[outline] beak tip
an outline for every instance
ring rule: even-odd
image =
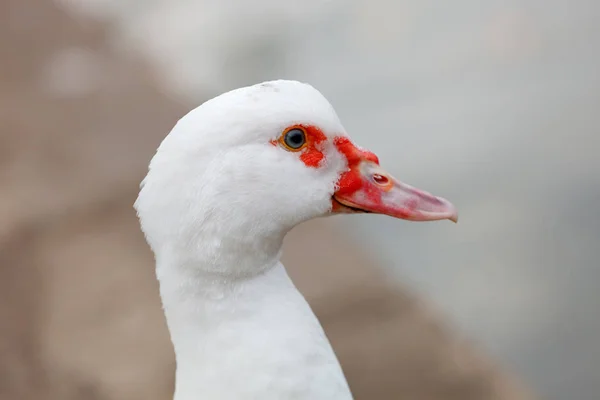
[[[448,202],[450,206],[452,212],[448,219],[454,223],[458,223],[458,212],[455,206]]]

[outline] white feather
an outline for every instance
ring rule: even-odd
[[[294,226],[309,219],[325,215],[331,210],[331,197],[340,174],[348,168],[343,156],[336,150],[331,138],[347,135],[330,103],[314,87],[294,81],[273,81],[231,91],[206,102],[181,119],[162,143],[152,161],[135,205],[147,240],[154,252],[161,295],[177,361],[175,400],[220,399],[321,399],[342,400],[351,399],[351,394],[338,362],[322,329],[307,303],[291,282],[279,260],[284,236]],[[287,127],[298,123],[318,126],[329,139],[324,144],[325,162],[317,168],[306,167],[297,154],[269,144]]]

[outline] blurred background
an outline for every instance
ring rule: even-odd
[[[375,216],[345,216],[310,222],[293,231],[284,258],[293,278],[316,311],[332,341],[357,399],[597,399],[600,390],[600,156],[599,112],[600,108],[600,3],[593,0],[508,0],[435,2],[428,0],[306,0],[302,2],[267,0],[0,0],[0,399],[171,399],[174,363],[155,282],[152,257],[140,233],[132,206],[152,152],[181,115],[210,97],[233,88],[275,78],[297,79],[313,84],[332,102],[352,138],[379,154],[383,166],[404,181],[450,199],[460,210],[460,223],[413,224]],[[306,255],[298,241],[316,250]]]

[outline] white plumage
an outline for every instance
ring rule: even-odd
[[[175,400],[261,399],[346,400],[352,397],[337,359],[319,323],[301,294],[297,291],[279,260],[285,234],[296,225],[309,219],[337,212],[355,212],[361,209],[413,220],[456,219],[456,211],[447,201],[401,184],[378,167],[371,154],[353,146],[330,103],[314,87],[294,81],[274,81],[234,90],[206,102],[181,119],[162,143],[152,161],[135,205],[147,240],[155,254],[160,291],[177,361]],[[281,138],[290,127],[299,127],[305,134],[306,143],[299,149],[289,148]]]

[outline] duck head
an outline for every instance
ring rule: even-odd
[[[136,206],[143,230],[159,261],[163,257],[199,265],[217,272],[229,270],[234,263],[237,273],[274,262],[278,259],[283,237],[293,226],[312,218],[341,213],[377,213],[412,221],[457,220],[457,211],[449,201],[404,184],[384,170],[375,154],[356,145],[349,137],[330,103],[312,86],[298,82],[281,80],[263,83],[231,91],[209,100],[183,117],[164,140],[150,164],[149,172],[143,182]]]

